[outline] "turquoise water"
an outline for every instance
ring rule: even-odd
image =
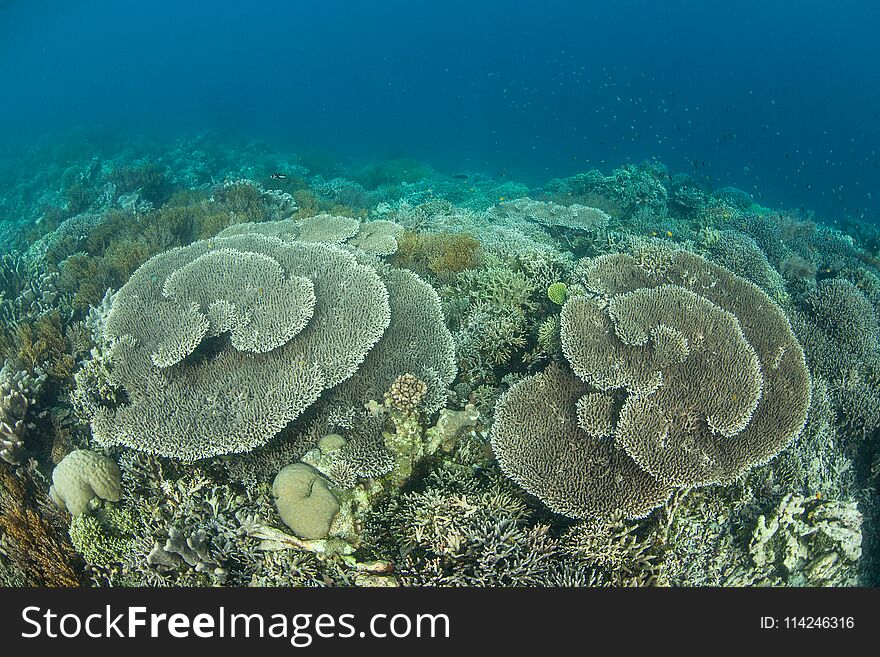
[[[0,584],[40,586],[847,586],[876,584],[880,406],[880,242],[877,225],[877,126],[876,9],[853,1],[828,10],[815,2],[722,10],[674,3],[480,3],[265,3],[246,13],[228,4],[7,3],[0,6],[0,78],[11,91],[0,108],[0,360]]]

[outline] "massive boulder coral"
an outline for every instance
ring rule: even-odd
[[[759,287],[692,253],[651,246],[634,256],[623,253],[605,255],[580,263],[580,282],[590,294],[571,297],[562,309],[561,330],[563,350],[573,373],[560,365],[519,383],[498,403],[491,441],[504,471],[555,510],[571,516],[645,515],[675,488],[730,481],[754,465],[772,458],[803,429],[810,400],[810,381],[802,351],[782,311]]]
[[[363,381],[385,385],[412,367],[391,371],[405,355],[388,364],[381,358],[373,365],[364,360],[385,341],[434,340],[422,347],[407,345],[406,353],[433,354],[424,360],[435,374],[431,380],[443,390],[453,377],[451,337],[443,324],[435,291],[413,274],[399,271],[386,272],[350,247],[282,239],[265,234],[240,232],[196,243],[160,254],[141,266],[116,296],[104,327],[113,382],[125,390],[128,403],[98,411],[92,421],[94,435],[101,444],[122,444],[144,451],[189,460],[247,451],[263,444],[313,404],[321,394],[359,373]],[[404,317],[391,316],[395,305],[427,311]],[[393,298],[406,294],[406,301],[389,302],[389,290]],[[397,336],[401,324],[407,331]]]
[[[94,497],[118,503],[122,498],[121,476],[119,468],[113,460],[101,454],[88,450],[74,450],[63,459],[55,468],[52,474],[53,484],[49,491],[50,497],[59,507],[68,511],[74,516],[83,515],[88,509],[89,503]]]

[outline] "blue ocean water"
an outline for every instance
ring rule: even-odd
[[[879,5],[865,0],[788,0],[721,2],[622,0],[614,2],[552,0],[507,2],[500,0],[264,1],[257,3],[157,0],[150,2],[15,0],[0,3],[0,126],[0,144],[5,148],[75,128],[120,135],[136,133],[158,139],[210,129],[298,149],[323,148],[366,159],[403,155],[427,161],[439,169],[476,171],[536,182],[596,167],[605,170],[655,157],[675,171],[689,172],[713,186],[732,185],[747,190],[765,206],[814,210],[823,221],[880,220],[880,86]]]

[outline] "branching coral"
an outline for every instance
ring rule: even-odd
[[[7,360],[0,372],[0,458],[8,463],[19,463],[24,456],[26,435],[35,428],[35,413],[34,408],[46,378],[45,374],[38,368],[32,371],[18,370],[11,361]]]
[[[503,482],[495,480],[479,480],[447,468],[433,473],[424,491],[408,493],[393,499],[374,516],[371,526],[377,533],[370,538],[392,542],[409,555],[399,567],[399,575],[404,585],[437,586],[527,586],[543,585],[554,567],[557,548],[545,525],[530,526],[528,510],[523,500]]]
[[[795,586],[840,586],[857,584],[852,566],[862,555],[862,516],[854,502],[808,499],[799,495],[789,494],[783,498],[773,512],[759,517],[750,545],[750,552],[756,568],[753,584],[768,585],[784,583]]]

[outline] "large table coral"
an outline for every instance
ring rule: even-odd
[[[436,292],[413,273],[402,271],[388,272],[356,248],[242,231],[161,253],[142,265],[116,296],[104,328],[113,382],[125,390],[128,403],[100,410],[92,420],[94,434],[100,443],[126,445],[140,450],[188,460],[248,451],[265,443],[327,391],[356,375],[358,382],[337,395],[376,394],[373,387],[383,392],[395,377],[408,371],[424,376],[443,391],[455,375],[452,339],[443,323]],[[370,358],[374,350],[382,350],[384,357]],[[383,345],[400,343],[388,354]],[[348,400],[363,405],[367,398]]]
[[[631,255],[619,252],[581,262],[580,277],[586,293],[568,299],[561,314],[562,346],[569,368],[559,364],[514,386],[498,404],[491,441],[504,471],[555,510],[574,517],[623,515],[640,517],[665,500],[672,489],[730,481],[749,468],[774,456],[803,429],[810,400],[810,382],[802,351],[781,309],[759,287],[690,252],[658,249]]]

